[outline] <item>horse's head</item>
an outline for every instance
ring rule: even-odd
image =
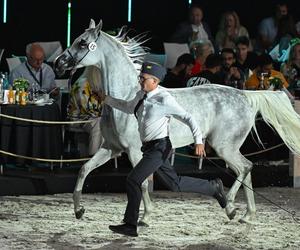
[[[75,40],[71,46],[55,59],[54,66],[55,71],[58,75],[62,75],[66,70],[70,70],[86,66],[96,64],[97,60],[96,56],[90,56],[87,58],[88,53],[95,53],[97,49],[97,42],[100,36],[102,25],[102,20],[96,27],[94,20],[91,20],[88,29],[86,29],[84,33],[77,38]]]

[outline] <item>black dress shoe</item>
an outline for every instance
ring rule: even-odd
[[[110,225],[109,228],[111,230],[116,233],[117,233],[129,236],[136,237],[138,236],[137,231],[137,226],[125,223],[126,224],[116,225],[117,226]]]
[[[227,204],[227,199],[224,190],[223,184],[221,180],[221,179],[218,178],[210,182],[214,186],[215,190],[215,194],[213,196],[219,203],[222,208],[225,208]]]

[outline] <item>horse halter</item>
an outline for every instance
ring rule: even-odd
[[[65,55],[61,55],[56,58],[55,60],[54,67],[57,68],[56,66],[56,62],[59,60],[63,61],[62,62],[59,66],[61,67],[66,65],[70,67],[71,67],[71,71],[73,72],[77,65],[87,56],[89,52],[94,52],[97,48],[97,43],[96,43],[100,36],[100,33],[99,33],[96,39],[96,40],[82,46],[83,48],[87,49],[87,50],[83,56],[78,60],[76,59],[78,52],[76,52],[73,56],[72,54],[69,49],[69,47],[66,51],[70,59],[66,60],[65,61],[66,57]]]

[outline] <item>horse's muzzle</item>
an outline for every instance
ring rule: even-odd
[[[54,65],[53,66],[54,70],[58,76],[62,76],[65,72],[67,70],[72,69],[74,68],[76,64],[73,58],[73,57],[67,55],[63,53],[64,54],[59,55],[54,61]]]

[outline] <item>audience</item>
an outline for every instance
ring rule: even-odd
[[[48,64],[44,63],[44,51],[42,47],[37,43],[31,43],[26,48],[26,53],[27,61],[22,63],[18,66],[11,72],[9,78],[11,86],[14,80],[18,78],[24,78],[28,80],[32,86],[33,83],[38,83],[39,87],[49,93],[51,91],[52,96],[56,96],[60,93],[58,89],[54,90],[56,88],[55,75],[52,69]]]
[[[262,52],[270,50],[274,44],[275,39],[277,35],[278,29],[278,25],[279,19],[283,16],[289,15],[288,14],[288,8],[287,3],[283,2],[278,4],[277,3],[274,16],[268,17],[263,19],[260,23],[258,27],[258,40],[256,44],[256,50],[260,52]]]
[[[191,49],[192,54],[194,54],[195,59],[195,63],[191,73],[193,76],[199,73],[200,73],[203,68],[203,66],[208,55],[214,53],[214,49],[212,44],[208,39],[207,41],[203,41],[196,43],[194,43]]]
[[[296,38],[291,40],[291,45],[289,53],[288,59],[286,62],[282,63],[280,71],[281,71],[288,81],[289,85],[289,89],[293,95],[295,91],[295,90],[300,88],[300,39]],[[299,93],[296,94],[299,95]]]
[[[219,29],[217,32],[215,40],[216,47],[220,50],[224,48],[230,48],[234,49],[235,47],[235,43],[238,37],[240,36],[244,36],[249,37],[249,34],[246,28],[240,24],[240,22],[239,17],[235,11],[227,11],[222,15],[219,27]]]
[[[258,65],[251,76],[250,77],[245,83],[246,90],[247,89],[252,90],[256,90],[269,89],[270,85],[269,81],[271,77],[275,79],[275,77],[280,79],[284,87],[287,88],[289,85],[282,73],[273,69],[273,61],[270,55],[266,54],[261,54],[258,58]]]
[[[221,80],[219,72],[220,72],[222,64],[222,59],[220,55],[215,54],[211,54],[207,56],[205,63],[205,69],[202,71],[196,76],[191,78],[187,83],[187,87],[190,87],[199,85],[212,83],[217,84],[222,84],[222,80]]]
[[[250,51],[250,42],[248,37],[244,36],[241,36],[237,38],[236,43],[236,60],[235,65],[242,70],[245,75],[245,78],[248,79],[254,69],[256,68],[257,64],[257,56],[254,52]]]
[[[203,12],[202,8],[198,5],[194,4],[193,3],[189,9],[189,21],[181,23],[177,28],[174,34],[170,37],[170,42],[179,43],[186,43],[190,45],[191,43],[208,40],[213,41],[212,35],[209,27],[208,24],[202,21],[203,17]]]
[[[296,37],[296,30],[295,23],[292,17],[293,16],[287,15],[280,17],[278,24],[278,28],[277,35],[274,42],[274,46],[279,45],[278,50],[278,58],[281,58],[283,54],[288,49],[290,41],[292,38]]]
[[[235,53],[233,49],[229,48],[224,48],[221,52],[222,61],[223,61],[222,67],[220,72],[220,76],[224,85],[225,85],[237,88],[242,89],[244,88],[245,76],[242,70],[235,65],[236,59]]]
[[[188,53],[181,55],[177,60],[175,67],[168,71],[164,79],[161,84],[163,86],[169,88],[181,88],[186,87],[186,83],[187,81],[191,76],[191,71],[194,65],[195,60],[194,59],[192,55]]]

